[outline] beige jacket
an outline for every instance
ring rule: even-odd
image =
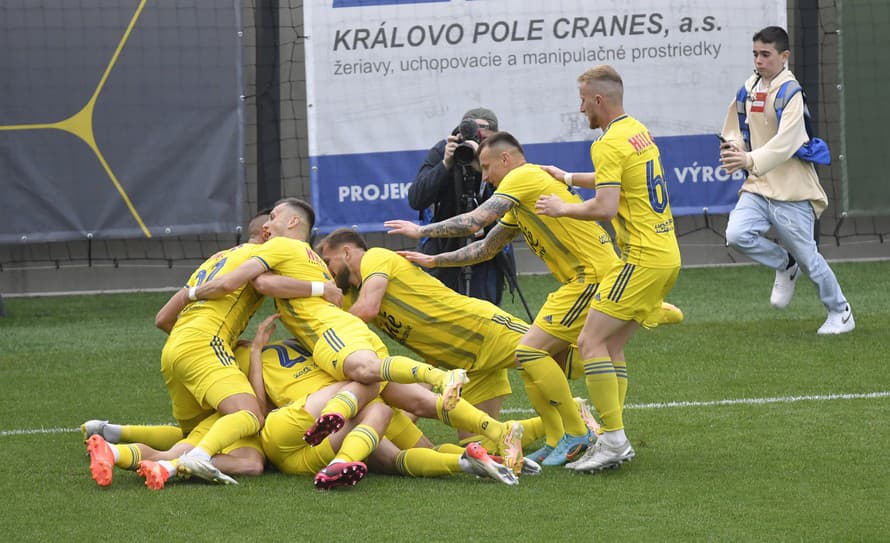
[[[813,164],[794,157],[794,153],[808,140],[805,128],[803,112],[804,105],[801,93],[796,93],[783,110],[781,130],[778,129],[774,104],[779,87],[786,81],[796,80],[790,70],[784,69],[769,85],[763,113],[751,113],[752,97],[756,92],[753,87],[757,78],[755,73],[745,83],[749,98],[746,102],[747,118],[750,132],[751,148],[749,155],[753,160],[753,166],[749,171],[749,176],[739,190],[758,194],[767,198],[782,201],[810,201],[817,218],[824,210],[828,203],[826,193],[820,184]],[[723,137],[740,148],[744,147],[734,98],[729,107],[722,131]]]

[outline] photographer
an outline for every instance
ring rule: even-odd
[[[497,117],[491,110],[484,108],[474,108],[464,114],[460,125],[445,139],[438,142],[429,152],[408,192],[408,200],[411,207],[420,212],[420,219],[423,223],[438,222],[471,210],[490,197],[494,190],[490,184],[484,182],[473,155],[479,143],[498,129]],[[504,255],[500,255],[494,259],[471,266],[468,270],[458,268],[440,268],[428,271],[453,290],[497,304],[501,301],[505,279]],[[468,240],[461,238],[430,238],[421,240],[419,250],[426,254],[436,254],[452,251],[465,245]],[[470,276],[469,294],[466,290],[466,274],[469,270]],[[485,232],[479,231],[479,238],[484,237]]]

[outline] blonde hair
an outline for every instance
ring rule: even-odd
[[[578,77],[579,84],[584,85],[589,85],[593,91],[618,104],[621,104],[623,97],[623,82],[619,73],[611,65],[598,65],[589,69]]]

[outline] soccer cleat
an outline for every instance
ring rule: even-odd
[[[784,270],[777,270],[773,287],[770,298],[770,302],[773,307],[779,309],[784,309],[789,305],[794,292],[797,280],[800,274],[799,267],[796,263],[789,268]]]
[[[843,311],[837,312],[831,311],[822,326],[818,329],[817,334],[822,335],[836,335],[851,332],[855,327],[855,323],[850,306],[847,304]]]
[[[325,438],[341,429],[345,423],[345,418],[341,415],[337,413],[330,413],[319,416],[314,425],[304,433],[303,439],[311,446],[316,446],[322,442]]]
[[[635,452],[628,440],[616,447],[606,444],[603,439],[599,439],[593,446],[589,447],[585,455],[576,461],[566,464],[565,468],[577,471],[592,472],[601,471],[606,469],[617,468],[623,463],[629,461],[634,458]]]
[[[448,411],[456,407],[461,397],[462,386],[470,381],[464,369],[455,369],[447,372],[445,379],[441,388],[441,393],[443,400],[443,410]]]
[[[100,434],[93,434],[86,440],[87,448],[90,458],[90,471],[93,478],[99,486],[109,486],[112,482],[114,462],[114,457],[110,446]]]
[[[508,485],[516,485],[520,482],[512,470],[494,460],[479,443],[470,443],[466,448],[462,456],[469,464],[477,477],[485,477],[490,478]]]
[[[80,427],[85,443],[92,435],[100,435],[104,438],[103,430],[108,423],[108,420],[100,420],[95,419],[84,422]]]
[[[541,465],[537,462],[526,456],[521,459],[521,470],[519,474],[524,475],[539,475],[542,471]],[[499,455],[489,454],[489,455],[496,463],[503,464],[503,458]],[[484,445],[482,448],[485,449]]]
[[[209,461],[194,457],[188,456],[183,456],[179,458],[177,465],[177,475],[183,478],[188,479],[192,477],[196,477],[217,484],[222,484],[227,485],[238,484],[236,480],[222,472]]]
[[[329,465],[317,473],[314,479],[314,483],[315,487],[321,490],[327,490],[339,487],[350,486],[354,486],[367,475],[367,466],[362,462],[338,462]]]
[[[597,438],[589,431],[585,434],[580,436],[572,436],[565,434],[560,440],[554,450],[540,463],[545,466],[556,466],[563,465],[569,460],[569,456],[577,457],[582,449],[585,448]]]
[[[554,447],[546,444],[544,446],[530,454],[526,457],[539,464],[554,450]]]
[[[145,485],[152,490],[159,490],[164,488],[166,482],[169,478],[170,474],[159,462],[148,460],[141,460],[137,469],[137,474],[141,476],[145,479]]]
[[[602,430],[592,413],[587,398],[575,397],[574,400],[579,410],[579,413],[590,434],[590,435],[597,436],[602,433]]]
[[[520,423],[513,421],[504,422],[504,431],[499,444],[498,451],[503,460],[503,465],[512,470],[515,474],[519,474],[522,469],[522,461],[523,457],[522,444],[523,427]]]

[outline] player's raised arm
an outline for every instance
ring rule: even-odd
[[[269,341],[276,328],[275,321],[280,315],[276,313],[264,319],[258,327],[257,331],[250,345],[250,363],[248,371],[248,377],[262,411],[265,415],[270,411],[269,407],[270,403],[266,392],[262,369],[262,353],[263,349]]]
[[[555,195],[542,195],[535,204],[535,209],[538,214],[554,217],[568,217],[585,220],[606,221],[611,220],[617,213],[620,195],[620,188],[616,186],[599,187],[594,198],[581,203],[574,203],[566,202]]]
[[[414,263],[427,268],[446,267],[457,267],[465,265],[470,265],[493,258],[509,244],[515,235],[515,229],[506,227],[498,223],[482,240],[476,241],[457,250],[436,255],[428,255],[411,251],[396,251],[402,256]]]
[[[383,226],[388,229],[388,234],[401,234],[416,239],[423,237],[432,237],[436,238],[449,237],[459,237],[472,235],[497,220],[513,207],[513,203],[503,198],[490,198],[481,205],[471,211],[450,218],[440,222],[419,226],[409,221],[399,220],[386,221]]]
[[[331,279],[325,282],[300,280],[268,272],[260,275],[253,280],[254,288],[260,293],[267,296],[284,299],[319,296],[339,307],[342,307],[343,297],[342,291]]]

